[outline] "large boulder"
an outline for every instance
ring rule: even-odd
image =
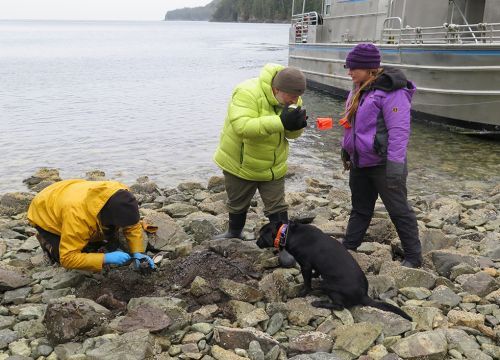
[[[440,330],[430,331],[415,333],[396,342],[390,349],[403,359],[411,359],[415,360],[419,359],[438,360],[444,359],[447,353],[447,340],[444,331]]]
[[[11,290],[23,287],[27,285],[31,282],[31,279],[25,276],[21,273],[17,271],[5,269],[0,269],[0,292]]]
[[[251,341],[258,341],[265,353],[270,351],[274,346],[279,345],[278,341],[274,339],[269,335],[253,328],[246,328],[242,329],[225,327],[221,326],[216,326],[214,330],[214,340],[216,344],[226,349],[236,349],[234,348],[248,349],[249,345]]]
[[[86,353],[86,359],[91,360],[128,360],[147,359],[154,355],[154,337],[146,330],[135,330],[137,331],[130,332],[106,342],[102,345]]]
[[[165,214],[154,211],[145,211],[145,215],[143,219],[144,223],[157,227],[157,232],[147,233],[147,240],[149,244],[153,249],[163,251],[170,251],[175,252],[175,248],[190,241],[189,236],[184,231],[181,226],[176,223],[171,217]]]

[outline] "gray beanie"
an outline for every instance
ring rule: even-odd
[[[305,76],[298,68],[292,67],[287,67],[277,73],[272,82],[272,87],[287,93],[295,95],[301,95],[305,92],[306,86],[306,80]]]

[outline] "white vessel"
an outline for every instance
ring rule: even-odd
[[[351,79],[343,67],[347,53],[359,42],[374,42],[382,53],[382,66],[392,66],[402,69],[410,80],[416,83],[418,90],[413,101],[413,116],[481,134],[500,134],[500,0],[324,0],[321,12],[300,12],[292,15],[292,25],[290,30],[289,65],[302,69],[306,75],[310,87],[322,89],[337,95],[345,96],[352,86]],[[306,0],[300,4],[295,0],[293,7],[302,5],[302,9],[306,9]]]

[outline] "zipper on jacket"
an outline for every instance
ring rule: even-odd
[[[240,165],[244,164],[243,163],[243,155],[244,149],[244,145],[242,142],[240,150]]]

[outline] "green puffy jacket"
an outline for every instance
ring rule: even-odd
[[[266,64],[262,70],[259,77],[250,79],[238,85],[233,92],[221,136],[219,145],[214,156],[215,163],[224,170],[236,176],[247,180],[258,181],[268,181],[282,178],[286,174],[287,168],[286,162],[289,150],[288,139],[298,138],[304,130],[292,131],[285,130],[280,119],[280,115],[282,108],[274,96],[271,85],[273,77],[285,66],[274,64]],[[299,97],[298,105],[302,105],[302,101]]]

